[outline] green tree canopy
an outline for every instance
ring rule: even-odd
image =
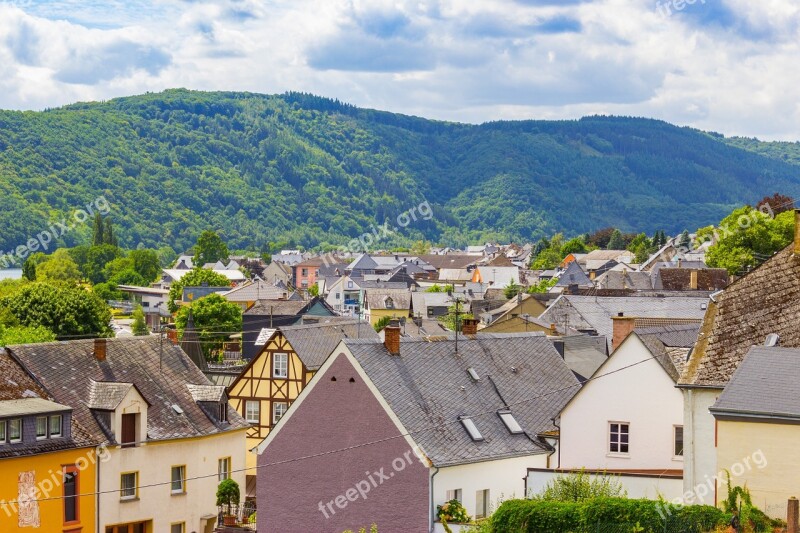
[[[82,287],[66,284],[55,284],[35,282],[26,285],[17,291],[0,299],[0,307],[6,308],[9,315],[14,317],[19,325],[29,327],[45,327],[60,338],[76,336],[106,336],[110,334],[109,324],[111,319],[111,314],[107,306],[98,296]]]
[[[137,249],[129,252],[128,257],[133,261],[133,269],[144,279],[147,284],[151,283],[157,279],[161,272],[161,265],[157,251],[149,249]]]
[[[146,324],[145,317],[142,306],[141,305],[137,305],[132,314],[132,334],[135,336],[143,336],[149,334],[149,330]]]
[[[18,326],[8,327],[0,325],[0,347],[8,346],[18,344],[29,344],[55,341],[56,337],[54,333],[45,327],[40,326],[32,327]]]
[[[607,245],[607,249],[612,250],[621,250],[625,249],[625,242],[622,234],[619,229],[615,229],[610,237]]]
[[[562,247],[560,251],[562,258],[572,253],[586,253],[588,249],[584,241],[583,237],[576,237],[567,241]]]
[[[196,267],[188,272],[179,280],[172,283],[168,297],[168,307],[170,312],[177,312],[180,307],[173,302],[182,298],[184,287],[202,286],[205,282],[208,286],[215,287],[230,286],[230,281],[224,275],[209,270]]]
[[[88,249],[86,256],[86,261],[81,267],[84,276],[93,284],[99,283],[107,281],[105,268],[108,263],[122,256],[123,252],[118,247],[108,244],[93,246]]]
[[[226,244],[216,232],[209,230],[205,230],[200,235],[195,246],[195,252],[193,261],[195,265],[202,266],[207,263],[214,263],[221,261],[226,263],[229,259],[229,252]]]
[[[232,334],[242,332],[242,312],[239,306],[227,300],[219,294],[212,294],[194,301],[190,306],[182,306],[178,311],[176,317],[176,326],[181,335],[185,329],[191,312],[195,327],[201,340],[204,353],[208,358],[216,350],[222,347],[222,343]]]
[[[42,281],[79,281],[81,278],[81,273],[77,265],[72,259],[69,253],[64,249],[58,249],[50,256],[36,266],[36,272],[35,279]]]

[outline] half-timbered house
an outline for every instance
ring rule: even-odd
[[[260,352],[252,359],[239,376],[228,388],[230,403],[251,425],[247,435],[247,450],[252,450],[262,441],[296,398],[325,360],[343,338],[378,339],[378,335],[368,323],[352,319],[316,324],[280,327],[262,332],[262,336],[256,342],[262,346]],[[256,454],[247,453],[247,494],[255,496]]]

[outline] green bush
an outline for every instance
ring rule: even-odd
[[[504,502],[492,516],[491,523],[492,530],[507,533],[587,533],[596,531],[598,526],[616,526],[615,531],[639,531],[643,533],[661,533],[665,531],[698,532],[710,531],[717,527],[729,523],[731,516],[714,507],[706,506],[669,507],[665,512],[662,502],[640,499],[610,498],[598,498],[581,502],[562,502],[538,500],[511,500]]]
[[[452,499],[444,504],[437,506],[437,517],[440,520],[455,523],[466,523],[470,522],[470,518],[461,502],[456,499]]]

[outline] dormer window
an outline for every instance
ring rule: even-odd
[[[22,419],[13,419],[8,421],[8,442],[13,444],[14,443],[18,443],[22,441]]]
[[[39,440],[46,439],[48,430],[48,420],[46,416],[40,416],[36,418],[36,439]]]
[[[394,303],[392,298],[391,297],[387,297],[385,300],[385,305],[386,309],[394,309]]]
[[[227,422],[228,420],[228,406],[227,402],[221,402],[219,405],[219,421],[222,422]]]
[[[49,434],[50,438],[56,438],[62,435],[62,415],[51,415],[49,418]]]

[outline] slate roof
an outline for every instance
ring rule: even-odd
[[[157,440],[199,437],[249,427],[234,409],[229,409],[228,423],[217,424],[206,415],[195,401],[186,385],[211,385],[205,376],[180,348],[167,341],[161,342],[157,336],[106,339],[106,360],[98,361],[94,355],[94,339],[11,346],[7,349],[29,372],[33,374],[57,402],[73,407],[73,419],[86,428],[92,439],[109,442],[110,438],[93,414],[89,404],[95,382],[130,383],[134,385],[149,405],[148,413],[147,436],[149,440]],[[173,403],[183,409],[183,414],[176,413],[172,408]]]
[[[586,254],[581,260],[582,262],[595,261],[615,261],[619,262],[623,257],[633,257],[633,253],[626,250],[605,250],[599,249],[597,250],[593,250]]]
[[[453,337],[401,338],[399,356],[391,356],[380,341],[344,340],[346,345],[414,440],[437,467],[528,455],[547,453],[545,445],[536,438],[536,434],[555,429],[551,421],[581,386],[549,340],[540,334],[479,334],[467,337],[459,336],[459,354],[454,353]],[[508,407],[527,434],[511,434],[496,413]],[[470,416],[485,440],[474,442],[459,421],[460,416]],[[471,366],[481,378],[475,383],[466,372]]]
[[[311,301],[295,300],[270,300],[266,299],[259,300],[249,309],[243,315],[276,316],[292,316],[301,314],[311,307]]]
[[[758,419],[781,420],[796,423],[800,420],[800,349],[762,346],[752,346],[710,411],[717,417],[732,416]]]
[[[5,350],[0,347],[0,401],[35,400],[54,402],[54,399],[44,387],[33,377]],[[24,456],[70,449],[96,446],[102,440],[94,439],[73,415],[71,423],[71,438],[49,439],[28,443],[0,446],[0,458]],[[56,403],[68,409],[73,407],[62,402]]]
[[[220,403],[225,397],[225,387],[217,385],[205,385],[185,384],[195,402],[211,402]]]
[[[584,287],[593,287],[594,285],[587,275],[576,261],[571,261],[564,272],[560,274],[556,286],[563,287],[567,287],[571,285],[576,285]]]
[[[620,290],[624,289],[645,290],[652,290],[652,282],[650,272],[623,271],[611,269],[596,278],[595,282],[599,288],[606,289]]]
[[[579,380],[584,381],[592,376],[600,365],[607,360],[607,347],[605,338],[597,336],[583,335],[570,335],[561,338],[564,348],[564,360],[568,367],[575,373]]]
[[[517,266],[511,267],[502,267],[480,266],[478,269],[483,283],[491,283],[494,288],[503,288],[509,285],[512,281],[518,285],[520,282],[520,270]]]
[[[224,297],[229,301],[234,302],[239,302],[256,301],[262,299],[275,299],[286,298],[288,294],[287,290],[276,286],[263,280],[258,280],[240,286],[221,294]]]
[[[367,308],[380,310],[387,309],[386,304],[387,298],[391,298],[393,305],[392,309],[407,310],[411,308],[411,292],[406,288],[401,289],[372,289],[367,291],[365,297]]]
[[[316,371],[338,345],[342,339],[379,339],[379,335],[369,323],[355,319],[350,319],[327,323],[292,326],[287,326],[278,328],[283,334],[308,370]]]
[[[454,297],[444,292],[439,293],[415,291],[411,293],[411,297],[413,306],[412,308],[415,314],[420,312],[423,317],[427,317],[427,307],[448,307],[454,304]]]
[[[348,265],[347,269],[351,271],[354,270],[374,270],[378,266],[377,262],[372,259],[369,255],[365,254],[361,254]]]
[[[459,269],[455,268],[441,268],[438,273],[438,279],[442,281],[472,281],[472,272],[467,270],[463,268]]]
[[[680,268],[660,268],[653,278],[653,285],[656,290],[695,290],[715,291],[723,289],[729,284],[729,275],[725,269],[693,269],[682,267]],[[691,280],[692,272],[696,272],[697,280],[697,284],[696,288],[692,289],[691,284]]]
[[[460,254],[428,254],[419,256],[419,258],[432,266],[436,269],[439,270],[443,268],[454,269],[462,269],[475,264],[480,258],[479,256]]]
[[[763,345],[767,335],[774,333],[780,335],[780,346],[800,349],[800,329],[797,324],[800,319],[800,256],[795,255],[791,244],[748,274],[738,279],[721,292],[715,295],[709,305],[698,339],[685,373],[681,378],[681,385],[724,388],[752,345]]]
[[[629,296],[621,297],[599,296],[561,295],[540,317],[543,321],[556,324],[560,329],[593,330],[611,340],[613,332],[613,317],[621,311],[627,316],[643,319],[678,319],[701,320],[705,313],[706,298],[700,298],[693,296],[679,296],[661,297],[657,295],[649,296]],[[646,326],[640,321],[636,322],[641,326]]]
[[[90,409],[109,410],[115,410],[120,403],[131,389],[134,387],[132,383],[112,382],[100,382],[90,379],[88,389],[88,394],[86,398],[86,404]]]

